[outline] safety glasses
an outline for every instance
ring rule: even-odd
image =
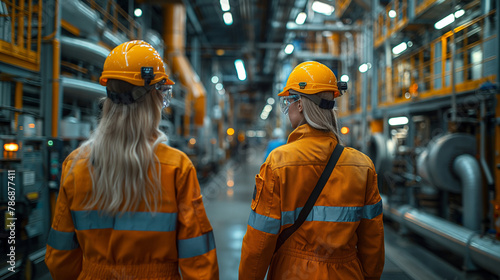
[[[172,86],[170,85],[160,83],[156,83],[158,84],[155,84],[155,89],[159,91],[162,94],[163,98],[163,108],[165,108],[169,106],[171,101],[172,95]]]
[[[284,96],[280,97],[280,107],[283,114],[288,115],[288,113],[290,105],[300,100],[300,96],[298,95],[290,95],[288,96]]]

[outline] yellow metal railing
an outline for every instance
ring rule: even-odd
[[[336,1],[335,10],[336,16],[340,18],[343,14],[349,5],[352,1],[353,0],[338,0]]]
[[[139,24],[113,0],[111,1],[107,1],[105,7],[100,5],[99,3],[94,0],[84,0],[90,7],[98,12],[102,15],[104,21],[111,24],[113,32],[117,32],[120,31],[127,35],[130,40],[140,38],[142,37],[142,30]]]
[[[388,4],[383,12],[379,14],[375,21],[374,28],[374,40],[375,48],[379,46],[388,38],[395,33],[401,30],[408,22],[408,9],[407,0],[394,0]]]
[[[494,9],[488,14],[477,18],[464,25],[457,27],[454,31],[449,31],[439,38],[433,41],[429,45],[422,47],[408,55],[395,59],[389,73],[385,77],[385,90],[383,84],[379,82],[378,95],[382,105],[388,105],[396,103],[407,102],[415,98],[425,98],[452,93],[452,84],[454,84],[456,92],[463,92],[477,89],[479,85],[489,80],[493,80],[497,77],[493,72],[485,73],[485,65],[499,59],[494,53],[485,58],[485,45],[495,39],[497,35],[484,33],[485,25],[495,13]],[[452,55],[451,46],[454,42],[456,47],[454,62]],[[453,74],[454,83],[452,81],[452,70]],[[388,78],[392,77],[392,81]]]
[[[42,0],[1,0],[8,12],[0,15],[0,19],[2,23],[3,32],[0,38],[0,61],[9,64],[33,71],[39,71],[40,63],[42,24]]]
[[[438,0],[418,0],[416,1],[415,2],[415,14],[418,15],[429,8],[432,5],[436,2],[440,1]]]

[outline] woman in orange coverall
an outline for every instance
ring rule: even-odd
[[[277,252],[273,255],[279,233],[294,223],[313,190],[333,150],[339,141],[338,127],[334,105],[334,98],[340,96],[336,77],[329,68],[319,62],[306,62],[299,64],[291,73],[284,89],[280,94],[283,113],[287,114],[294,130],[289,136],[288,143],[273,150],[256,176],[256,187],[251,206],[251,212],[243,244],[239,273],[240,279],[264,279],[269,266],[268,279],[343,279],[380,279],[384,264],[384,236],[382,216],[382,203],[377,184],[377,176],[372,161],[365,155],[354,149],[346,147],[340,157],[322,192],[304,223],[283,244]]]
[[[106,86],[107,97],[103,102],[102,115],[98,126],[89,139],[67,157],[63,164],[61,184],[51,231],[49,236],[45,261],[54,279],[182,279],[202,279],[218,279],[218,265],[212,228],[206,215],[194,166],[185,153],[165,145],[166,135],[159,130],[162,109],[170,103],[172,82],[165,72],[164,62],[154,48],[144,41],[130,41],[116,47],[106,58],[99,84]]]

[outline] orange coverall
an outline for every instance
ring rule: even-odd
[[[195,169],[188,157],[181,152],[164,144],[159,144],[156,154],[160,162],[162,190],[161,203],[156,213],[146,212],[143,202],[137,211],[115,216],[100,215],[97,210],[85,211],[81,203],[92,189],[91,177],[87,167],[88,158],[78,159],[70,175],[68,172],[72,165],[78,150],[69,155],[63,164],[61,184],[51,231],[49,236],[45,260],[54,280],[65,279],[181,279],[180,272],[183,279],[218,279],[218,266],[213,231],[205,212]]]
[[[246,233],[243,240],[239,279],[264,279],[269,266],[268,279],[343,279],[380,279],[384,264],[384,234],[382,216],[382,203],[377,184],[377,176],[372,162],[367,156],[354,149],[346,147],[316,203],[303,225],[290,237],[274,255],[277,238],[281,231],[294,223],[314,188],[337,142],[333,133],[319,131],[306,124],[298,127],[290,134],[287,144],[272,151],[256,177],[256,186]]]

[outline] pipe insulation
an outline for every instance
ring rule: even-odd
[[[482,237],[478,234],[471,230],[450,222],[446,220],[432,215],[416,209],[408,205],[396,206],[392,206],[385,195],[381,195],[383,202],[383,212],[385,216],[401,224],[401,225],[415,233],[440,244],[454,253],[462,256],[466,259],[470,259],[474,264],[495,274],[500,276],[500,242],[485,236]]]
[[[483,215],[483,207],[481,170],[478,161],[473,156],[466,154],[457,157],[453,163],[453,169],[456,176],[460,179],[462,187],[462,207],[463,225],[467,228],[477,232],[481,231],[481,218]]]

